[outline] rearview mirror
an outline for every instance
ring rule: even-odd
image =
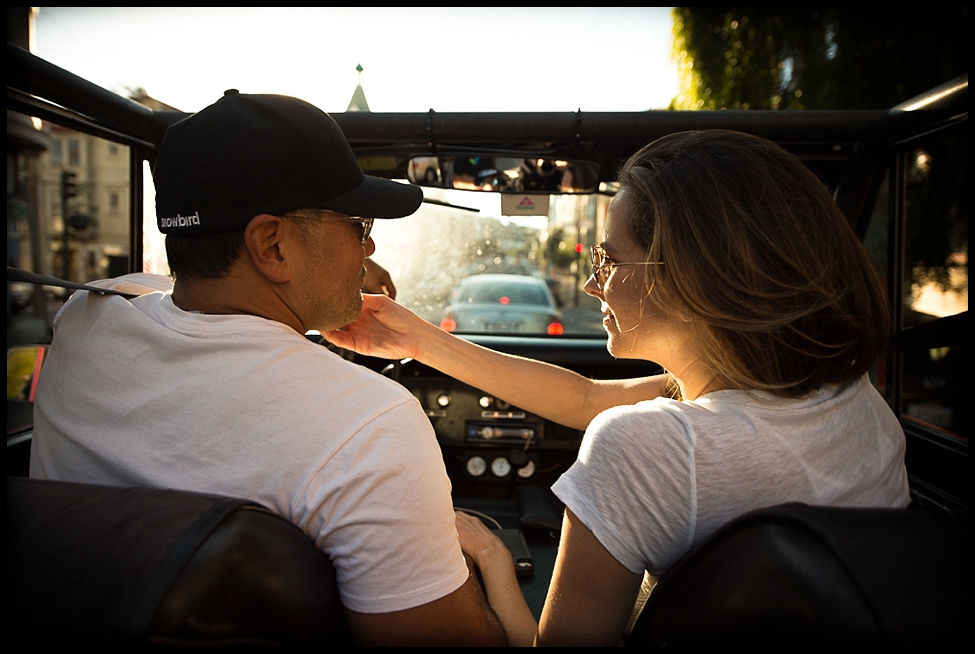
[[[530,157],[491,155],[472,153],[456,153],[441,156],[423,155],[410,157],[407,169],[407,177],[411,183],[439,188],[496,192],[522,192],[558,194],[591,193],[598,190],[600,169],[597,163],[585,161],[574,161],[545,157]]]

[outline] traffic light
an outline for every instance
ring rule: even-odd
[[[61,186],[62,200],[66,202],[69,199],[77,197],[78,193],[77,174],[72,171],[64,170],[66,171],[62,171],[61,180]]]
[[[76,231],[84,231],[88,226],[89,221],[87,215],[80,213],[71,213],[66,218],[66,222],[67,226]]]
[[[61,172],[62,215],[64,219],[65,231],[69,228],[75,231],[82,231],[86,229],[89,223],[88,216],[75,209],[69,208],[69,201],[79,196],[79,188],[77,180],[77,173],[73,171],[65,170]]]

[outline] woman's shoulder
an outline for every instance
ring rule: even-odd
[[[614,420],[652,416],[657,417],[668,415],[677,417],[688,416],[696,416],[710,410],[707,406],[695,401],[679,400],[666,397],[660,397],[649,400],[640,401],[634,404],[617,406],[605,410],[596,416],[593,421],[602,420]],[[737,391],[730,391],[730,393],[744,395],[744,393]],[[729,395],[724,401],[734,401]]]
[[[584,445],[607,446],[624,445],[635,440],[644,446],[648,444],[671,445],[683,450],[691,450],[700,433],[725,432],[733,428],[733,424],[740,422],[739,418],[715,412],[694,402],[682,401],[662,397],[629,405],[614,407],[600,413],[591,421],[584,438]]]
[[[688,401],[663,397],[642,401],[632,405],[617,406],[606,410],[596,416],[592,421],[592,425],[616,424],[635,421],[640,422],[652,421],[656,423],[669,424],[690,423],[701,420],[722,420],[727,411],[721,412],[720,408],[744,406],[750,401],[749,394],[743,391],[728,390],[710,394],[698,400]]]
[[[886,403],[865,375],[852,383],[841,385],[828,385],[799,398],[786,398],[762,391],[723,390],[708,393],[690,403],[714,413],[754,417],[775,417],[791,420],[798,416],[812,416],[853,411],[861,411],[870,406],[890,412]]]

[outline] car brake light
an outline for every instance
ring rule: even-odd
[[[508,305],[510,301],[508,297],[506,296],[502,296],[499,300],[500,304],[504,305]]]
[[[441,329],[448,332],[452,332],[456,330],[457,326],[456,321],[450,317],[446,317],[441,320],[440,325]]]
[[[562,335],[564,332],[564,328],[559,322],[553,322],[548,325],[547,330],[548,335]]]

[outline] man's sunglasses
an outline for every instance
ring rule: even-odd
[[[315,217],[320,220],[324,221],[341,222],[348,222],[359,223],[361,226],[361,242],[364,246],[369,239],[374,223],[375,218],[369,218],[353,216],[348,216],[327,210],[323,210],[319,213],[316,213]]]

